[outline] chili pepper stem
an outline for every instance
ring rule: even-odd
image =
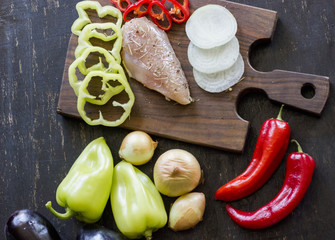
[[[283,120],[282,117],[282,112],[284,105],[283,103],[280,109],[279,113],[277,117],[278,120]]]
[[[153,230],[149,229],[144,232],[144,237],[145,235],[146,240],[151,240],[152,238],[152,231]]]
[[[293,144],[293,142],[297,144],[298,150],[299,153],[303,153],[303,151],[301,145],[298,143],[299,142],[294,139],[292,139],[291,141]]]
[[[45,204],[47,205],[45,205],[48,210],[57,217],[62,220],[66,220],[74,216],[75,214],[75,212],[68,208],[64,208],[66,209],[66,212],[64,213],[59,213],[55,210],[52,207],[51,201],[50,201]]]

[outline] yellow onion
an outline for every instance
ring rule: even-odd
[[[155,184],[157,189],[163,194],[170,197],[176,197],[192,191],[196,187],[197,187],[200,181],[202,176],[202,172],[199,163],[195,157],[190,153],[184,150],[178,149],[171,149],[161,155],[155,163],[153,175]]]
[[[151,137],[146,133],[142,131],[134,131],[130,133],[123,139],[119,151],[119,157],[134,165],[141,165],[147,163],[152,157],[156,148],[158,143],[157,141],[153,141]]]
[[[201,221],[202,221],[206,203],[205,196],[203,193],[197,192],[193,192],[180,196],[173,204],[170,209],[168,227],[175,231],[186,230],[192,228]]]

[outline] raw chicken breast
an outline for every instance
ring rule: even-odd
[[[168,99],[171,99],[181,104],[185,105],[191,103],[192,99],[190,95],[189,87],[180,63],[176,56],[167,36],[165,32],[157,27],[154,23],[144,17],[132,19],[131,21],[125,23],[122,29],[123,39],[122,59],[129,75],[133,78],[140,82],[145,86],[162,94]]]

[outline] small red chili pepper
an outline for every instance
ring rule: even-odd
[[[264,185],[266,181],[270,178],[279,165],[284,156],[289,142],[290,134],[290,127],[287,122],[283,121],[281,117],[283,106],[282,106],[278,115],[277,119],[269,119],[264,122],[261,128],[252,160],[246,170],[240,175],[231,181],[219,188],[215,194],[215,200],[232,201],[237,200],[247,196],[253,193]]]
[[[130,21],[129,16],[132,15],[139,18],[149,14],[154,23],[161,29],[166,31],[170,29],[172,25],[172,22],[181,23],[186,21],[190,16],[189,4],[189,0],[185,0],[181,3],[176,0],[140,0],[134,3],[131,3],[130,0],[111,0],[123,13],[124,11],[123,17],[124,21]],[[169,6],[173,6],[169,11],[165,6],[166,3],[170,3]],[[122,7],[122,1],[124,1],[127,3],[127,7],[125,8]],[[164,20],[167,20],[167,27],[162,24]],[[155,10],[159,10],[161,12],[157,13],[154,11],[153,7],[155,7]]]
[[[176,0],[164,0],[163,3],[164,5],[166,2],[170,2],[173,6],[174,7],[169,10],[169,13],[173,21],[177,23],[181,23],[184,22],[190,17],[189,2],[190,1],[186,0],[183,3],[183,5],[181,4]]]
[[[140,0],[130,5],[125,9],[123,16],[124,21],[128,21],[131,20],[127,18],[130,13],[134,14],[138,18],[142,17],[148,13],[148,7],[152,0]]]
[[[154,23],[161,29],[166,31],[170,29],[172,26],[172,19],[168,11],[163,4],[163,3],[158,0],[154,0],[149,4],[148,9],[148,13]],[[160,13],[156,13],[154,9],[154,8],[156,5]],[[168,25],[166,25],[166,26],[162,24],[166,20]]]
[[[283,219],[292,212],[302,199],[304,196],[311,182],[315,166],[315,162],[311,156],[303,152],[298,142],[294,141],[298,146],[298,152],[292,153],[288,156],[285,179],[282,188],[276,197],[269,203],[254,212],[246,212],[236,209],[227,203],[226,209],[230,217],[239,225],[245,228],[254,229],[262,229],[274,225]]]
[[[129,0],[109,0],[122,12],[124,12],[128,6],[132,5],[131,1]]]
[[[189,7],[189,0],[184,0],[182,6],[186,9],[190,8]]]

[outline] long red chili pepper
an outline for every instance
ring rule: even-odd
[[[239,225],[245,228],[254,229],[262,229],[274,225],[286,217],[290,213],[291,213],[303,198],[310,184],[313,174],[315,166],[315,162],[312,157],[304,153],[303,152],[299,144],[294,140],[298,146],[298,152],[292,153],[288,156],[285,179],[282,188],[276,197],[269,203],[254,212],[246,212],[236,209],[227,203],[226,209],[230,217]]]
[[[283,106],[282,106],[278,115],[277,119],[269,119],[264,122],[261,128],[252,160],[246,170],[240,175],[231,181],[219,188],[215,194],[215,200],[232,201],[237,200],[247,196],[253,193],[265,184],[265,183],[272,175],[279,165],[284,156],[289,142],[290,134],[290,127],[287,122],[283,121],[281,117]]]

